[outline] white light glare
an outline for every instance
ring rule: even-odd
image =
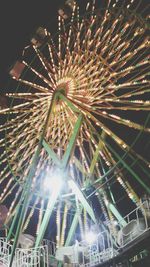
[[[61,190],[63,182],[63,176],[59,171],[55,171],[50,174],[48,172],[46,176],[43,184],[44,190],[52,192],[56,191],[59,192]]]
[[[91,244],[95,242],[97,237],[96,233],[95,233],[91,231],[89,233],[88,231],[85,235],[85,239],[88,244]]]
[[[114,220],[113,223],[115,226],[118,226],[118,221],[116,220]]]

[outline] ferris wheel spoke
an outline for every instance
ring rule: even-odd
[[[41,64],[44,68],[50,80],[51,82],[52,80],[53,85],[55,85],[55,81],[53,73],[53,72],[54,71],[50,72],[52,69],[51,65],[49,63],[41,51],[39,50],[34,46],[33,49],[34,47],[35,52],[37,55],[41,63]]]
[[[32,71],[32,72],[36,74],[36,76],[42,80],[48,87],[49,91],[52,91],[53,93],[54,89],[53,88],[55,85],[54,81],[52,79],[50,80],[46,79],[43,75],[30,66],[27,62],[23,61],[23,62],[27,67],[28,69]]]
[[[38,90],[36,91],[46,92],[44,93],[49,93],[49,89],[39,85],[35,83],[33,83],[31,82],[20,78],[19,80],[21,83],[26,85],[32,88]]]
[[[136,141],[137,139],[138,141],[138,135],[135,140],[135,141],[132,145],[132,147],[130,146],[114,133],[113,131],[106,127],[106,125],[105,125],[95,118],[94,119],[94,120],[97,126],[100,126],[101,130],[102,128],[103,130],[106,134],[107,135],[111,137],[126,154],[128,150],[130,154],[131,153],[136,157],[143,161],[148,167],[149,165],[149,164],[147,160],[146,160],[133,150],[133,146]],[[92,125],[89,119],[88,118],[86,119],[89,126],[93,131],[94,132],[99,136],[98,132],[96,131],[95,130]],[[92,117],[91,115],[90,118]]]
[[[15,99],[20,99],[29,100],[33,101],[35,98],[35,100],[39,98],[43,97],[44,100],[47,96],[47,98],[52,94],[48,93],[50,94],[46,93],[47,94],[43,93],[9,93],[5,95],[7,96],[7,97]],[[41,99],[40,100],[41,102]]]

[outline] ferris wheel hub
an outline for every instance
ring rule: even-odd
[[[62,93],[66,96],[74,91],[75,89],[76,88],[74,79],[71,77],[66,77],[62,78],[58,81],[56,90],[62,91],[60,92]]]

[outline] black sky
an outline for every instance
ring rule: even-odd
[[[39,0],[29,0],[25,1],[19,0],[2,0],[0,4],[0,88],[4,87],[7,82],[8,76],[8,69],[20,56],[24,47],[29,43],[30,37],[31,35],[38,26],[46,26],[49,24],[54,24],[55,19],[57,15],[57,8],[64,2],[61,0],[54,0],[56,1],[48,0],[43,1]]]
[[[25,0],[27,1],[21,0],[1,0],[0,3],[0,88],[4,88],[6,85],[8,77],[8,69],[16,60],[20,56],[23,49],[28,43],[31,35],[38,26],[45,26],[50,25],[52,28],[56,20],[58,7],[62,5],[65,0]],[[142,5],[144,9],[147,6],[149,1],[147,0],[142,0]],[[78,2],[85,4],[86,0],[81,0]],[[141,0],[137,0],[138,3]],[[101,0],[100,3],[103,1]]]

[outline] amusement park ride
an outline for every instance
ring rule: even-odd
[[[53,35],[43,27],[38,27],[29,44],[23,51],[21,59],[17,60],[10,70],[11,84],[14,88],[14,92],[7,93],[1,98],[0,155],[0,266],[18,267],[33,266],[88,266],[105,266],[110,267],[141,266],[145,261],[150,262],[150,179],[148,158],[139,151],[139,146],[144,146],[149,134],[150,104],[148,100],[149,84],[148,75],[150,71],[149,58],[150,43],[148,33],[150,25],[148,12],[146,7],[141,9],[142,1],[130,0],[108,0],[101,8],[98,1],[88,1],[80,12],[81,2],[72,1],[66,1],[64,6],[58,9],[58,31]]]

